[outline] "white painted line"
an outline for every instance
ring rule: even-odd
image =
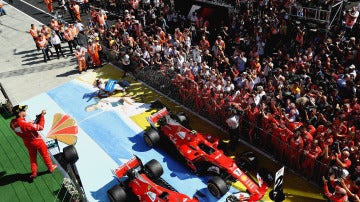
[[[17,8],[10,4],[6,4],[6,5],[11,6],[11,7],[24,15],[25,15],[31,18],[35,21],[39,23],[40,24],[44,24],[42,23],[31,16],[25,13]],[[20,0],[20,1],[24,2],[21,0]],[[26,4],[28,4],[27,2]]]
[[[19,1],[24,3],[42,12],[52,17],[56,17],[51,14],[41,9],[36,7],[37,6],[34,6],[31,4],[23,0],[19,0]]]
[[[11,6],[13,8],[19,12],[31,18],[35,21],[39,23],[40,24],[44,24],[33,17],[26,13],[25,13],[17,8],[10,4],[6,3],[5,5]],[[44,13],[54,18],[55,18],[55,16],[41,9],[36,7],[29,3],[23,0],[19,0],[19,1],[24,3]]]

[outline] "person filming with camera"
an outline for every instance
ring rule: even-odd
[[[13,113],[16,117],[10,121],[10,125],[11,129],[23,140],[24,144],[28,151],[30,159],[30,163],[32,175],[31,173],[30,178],[32,179],[37,177],[37,152],[39,152],[43,159],[43,160],[49,171],[51,174],[57,167],[57,165],[52,163],[47,146],[38,131],[43,130],[45,122],[45,117],[46,111],[44,110],[38,115],[36,121],[32,122],[25,119],[26,115],[27,105],[17,105],[12,108]]]

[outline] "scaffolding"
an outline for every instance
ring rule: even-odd
[[[319,29],[321,29],[325,30],[326,34],[330,31],[333,24],[338,22],[341,20],[342,12],[344,8],[345,4],[345,1],[341,0],[339,1],[333,1],[331,5],[330,5],[326,8],[322,8],[321,6],[317,7],[307,7],[300,4],[294,4],[290,6],[290,16],[291,18],[301,20],[305,22],[313,23],[317,24]]]

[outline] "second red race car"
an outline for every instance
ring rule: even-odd
[[[178,192],[170,185],[164,180],[160,177],[163,173],[162,167],[160,163],[154,159],[143,165],[141,161],[138,157],[134,156],[134,157],[124,164],[113,170],[114,175],[120,180],[120,184],[115,186],[108,190],[107,194],[111,202],[126,202],[130,201],[149,202],[173,202],[177,201],[186,202],[196,202],[200,201],[196,198],[191,198],[184,194]]]
[[[151,128],[146,131],[143,137],[146,144],[150,147],[169,145],[175,147],[187,166],[194,172],[198,174],[209,173],[216,175],[208,181],[207,186],[212,195],[219,198],[226,194],[229,189],[229,185],[232,185],[237,182],[240,182],[246,189],[248,196],[244,201],[254,202],[260,200],[264,195],[273,179],[272,175],[268,171],[259,172],[257,176],[257,184],[252,177],[248,176],[246,172],[240,168],[235,160],[225,155],[223,151],[218,148],[220,139],[214,138],[210,135],[205,134],[192,130],[184,126],[189,124],[185,113],[171,114],[167,108],[163,108],[148,118]],[[255,157],[250,154],[249,161]]]

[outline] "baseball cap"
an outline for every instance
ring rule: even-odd
[[[19,112],[27,110],[28,106],[26,105],[17,105],[12,108],[12,112],[15,114],[18,114]]]

